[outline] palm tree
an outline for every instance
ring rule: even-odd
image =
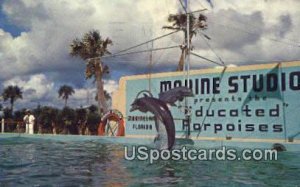
[[[85,133],[86,128],[87,124],[87,110],[82,108],[78,109],[76,111],[76,120],[77,124],[78,132],[80,135],[84,135]]]
[[[107,106],[111,106],[111,104],[109,103],[111,100],[111,96],[105,89],[104,91],[104,95],[106,102]],[[95,96],[95,101],[98,101],[98,95]],[[100,114],[103,114],[104,111],[103,110],[101,111],[100,109]]]
[[[106,101],[111,100],[111,95],[105,90],[104,89],[104,94]],[[96,101],[98,101],[98,95],[96,95],[95,98]]]
[[[170,14],[168,18],[168,22],[173,24],[170,26],[163,26],[163,29],[168,29],[172,30],[183,31],[185,35],[186,40],[187,38],[187,18],[186,14],[182,13],[181,13],[173,15],[174,14]],[[207,17],[202,14],[199,14],[199,18],[198,16],[197,20],[193,14],[189,14],[188,13],[190,22],[189,23],[189,41],[191,44],[192,37],[196,35],[198,31],[203,30],[207,28],[207,24],[206,23]],[[184,53],[187,54],[187,50],[186,46],[182,46],[184,47],[181,47],[181,54],[177,69],[177,71],[183,71],[184,61]],[[205,37],[207,37],[206,34]]]
[[[104,75],[109,73],[109,69],[108,66],[103,64],[100,57],[101,57],[107,54],[112,54],[108,50],[108,45],[112,45],[112,40],[108,38],[104,39],[100,36],[99,31],[93,30],[85,34],[82,39],[77,39],[73,40],[70,46],[71,47],[70,54],[73,56],[78,56],[82,58],[82,59],[86,61],[86,69],[85,74],[87,79],[94,77],[97,87],[97,95],[99,99],[98,102],[99,109],[101,109],[105,112],[108,110],[104,92],[104,84],[102,80]]]
[[[60,98],[64,99],[65,101],[65,108],[67,105],[67,101],[69,97],[70,96],[75,93],[74,89],[70,86],[66,85],[64,85],[60,87],[58,91],[59,97]]]
[[[22,99],[22,93],[21,89],[17,86],[9,85],[11,86],[6,87],[3,92],[2,95],[4,101],[5,101],[9,100],[11,105],[11,109],[10,107],[11,112],[13,112],[14,102],[18,99]]]

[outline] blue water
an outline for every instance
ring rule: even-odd
[[[106,144],[96,141],[60,141],[16,137],[0,139],[0,186],[99,186],[300,186],[300,153],[290,152],[280,153],[277,161],[161,161],[150,164],[146,161],[128,161],[124,160],[124,146],[115,144]]]

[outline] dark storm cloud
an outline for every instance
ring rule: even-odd
[[[208,28],[205,32],[211,39],[210,43],[213,43],[215,48],[224,48],[228,50],[238,50],[242,49],[246,45],[253,44],[257,42],[263,34],[264,29],[264,25],[262,14],[261,12],[257,11],[250,14],[244,14],[235,10],[231,9],[221,10],[216,13],[211,13],[207,15],[208,19]],[[203,40],[198,37],[197,42],[194,44],[205,48],[205,45],[203,45]]]
[[[86,82],[84,74],[84,67],[77,69],[63,69],[45,73],[46,76],[47,74],[48,79],[58,84],[58,85],[62,85],[65,84],[73,86],[75,88],[82,88],[85,84]]]
[[[285,15],[281,15],[279,18],[278,22],[279,22],[277,26],[276,25],[278,32],[278,36],[282,38],[285,37],[286,34],[291,30],[293,25],[292,20],[289,14]]]
[[[42,21],[46,21],[49,17],[47,8],[45,7],[41,1],[37,1],[33,2],[27,1],[27,4],[23,1],[17,0],[5,0],[2,9],[6,10],[6,13],[9,20],[17,25],[22,27],[26,29],[30,29],[32,26],[32,21],[38,19]],[[12,12],[13,16],[10,16]]]

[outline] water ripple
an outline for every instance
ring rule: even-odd
[[[148,162],[136,161],[125,161],[123,157],[124,151],[123,146],[115,144],[104,144],[94,141],[59,141],[41,140],[25,138],[0,139],[0,186],[158,186],[262,186],[294,186],[299,185],[300,161],[299,157],[300,153],[280,153],[278,161],[266,161],[262,162],[248,161],[237,161],[233,162],[225,161],[160,161],[150,165]]]

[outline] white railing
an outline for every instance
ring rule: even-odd
[[[4,124],[5,124],[4,118],[2,118],[1,123],[1,133],[4,133],[5,132],[4,128]]]

